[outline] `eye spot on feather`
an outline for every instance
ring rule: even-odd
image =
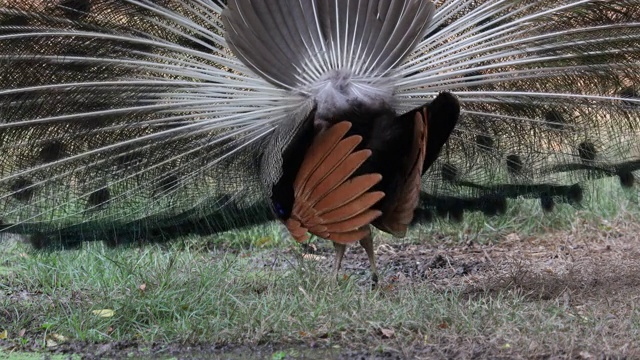
[[[17,200],[23,202],[29,202],[33,198],[34,190],[33,183],[31,180],[21,177],[14,181],[10,188],[11,192],[13,192],[12,196]]]
[[[64,157],[65,149],[64,144],[60,141],[56,140],[52,140],[44,144],[41,149],[38,156],[39,160],[44,163],[50,163],[59,160]]]
[[[449,163],[446,163],[442,165],[441,171],[441,175],[444,181],[450,182],[454,182],[458,180],[459,173],[458,169],[453,165]]]
[[[110,192],[108,188],[104,187],[93,192],[89,195],[87,202],[87,208],[98,208],[102,207],[107,204],[110,200]]]
[[[556,110],[550,110],[552,111],[548,111],[545,115],[545,125],[550,128],[556,130],[562,130],[566,123],[563,114]]]
[[[480,150],[487,151],[491,151],[494,147],[495,142],[493,138],[487,135],[482,134],[484,135],[477,135],[475,140],[476,144]]]
[[[577,150],[578,150],[578,154],[583,163],[593,162],[595,160],[597,152],[595,146],[592,142],[583,142],[579,144]]]
[[[635,182],[635,177],[633,173],[631,172],[625,171],[618,174],[621,186],[625,188],[630,188],[634,186]]]
[[[90,13],[91,9],[91,4],[90,0],[64,0],[60,1],[59,6],[62,10],[65,17],[71,20],[76,21],[80,20],[85,16]]]
[[[507,156],[506,160],[508,173],[513,176],[516,176],[521,174],[523,166],[523,163],[519,155],[512,154]]]
[[[177,187],[179,183],[179,180],[178,176],[174,175],[169,175],[160,180],[157,185],[156,189],[156,193],[163,194],[165,194],[173,190]]]
[[[620,91],[619,95],[621,98],[632,99],[636,99],[636,100],[640,99],[640,94],[637,90],[632,87],[626,87]],[[626,105],[633,106],[633,105],[638,106],[638,103],[630,102],[632,101],[623,100],[622,103]]]

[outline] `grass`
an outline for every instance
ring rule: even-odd
[[[616,184],[603,183],[610,196],[593,196],[581,211],[562,205],[555,214],[543,215],[536,204],[526,203],[513,207],[505,217],[488,219],[478,215],[468,216],[463,224],[438,223],[417,228],[407,240],[393,240],[380,234],[375,245],[388,244],[395,253],[386,256],[378,249],[384,279],[379,289],[370,290],[363,251],[352,249],[345,260],[345,277],[336,281],[330,277],[331,250],[326,242],[320,242],[317,258],[303,257],[300,248],[284,236],[276,224],[205,239],[187,239],[167,246],[153,245],[142,248],[111,249],[99,243],[87,243],[81,251],[37,252],[17,241],[4,241],[0,250],[0,331],[7,330],[7,338],[0,341],[0,359],[10,353],[37,352],[74,352],[84,354],[166,354],[183,351],[187,345],[213,344],[220,346],[259,348],[274,358],[295,357],[307,349],[318,348],[337,356],[365,353],[431,357],[516,357],[545,356],[574,357],[600,353],[615,356],[639,356],[640,314],[633,300],[640,295],[638,268],[633,256],[640,245],[634,220],[640,214],[636,194],[617,190]],[[444,254],[451,267],[423,266],[418,276],[405,270],[427,262],[436,253]],[[479,265],[479,270],[457,274],[455,268]],[[607,246],[613,250],[596,256],[593,251]],[[106,344],[120,344],[112,348],[100,348]],[[562,255],[568,250],[573,258]]]

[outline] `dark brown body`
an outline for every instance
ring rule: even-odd
[[[459,111],[457,100],[449,94],[443,93],[430,104],[398,116],[389,108],[371,110],[362,104],[358,104],[348,111],[329,119],[316,119],[312,111],[299,133],[283,152],[283,172],[278,182],[272,187],[272,202],[277,214],[285,223],[296,240],[303,241],[308,238],[308,232],[333,241],[337,248],[336,271],[339,267],[346,244],[359,241],[367,251],[375,274],[375,263],[370,225],[397,236],[403,236],[411,222],[420,194],[420,179],[426,168],[432,164],[456,123]]]

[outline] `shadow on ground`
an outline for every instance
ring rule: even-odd
[[[382,280],[377,291],[426,286],[436,292],[456,292],[460,302],[473,301],[482,298],[497,298],[505,294],[515,294],[533,306],[543,303],[556,306],[562,316],[574,318],[583,325],[579,331],[558,328],[553,330],[556,346],[542,345],[536,339],[512,338],[513,350],[495,343],[484,337],[440,337],[431,342],[417,343],[401,349],[402,341],[388,343],[385,347],[365,350],[349,347],[325,346],[321,343],[260,345],[250,346],[187,344],[140,344],[133,342],[115,342],[104,344],[73,342],[62,344],[51,354],[76,354],[88,359],[129,357],[190,359],[197,358],[249,359],[258,358],[280,359],[293,358],[316,359],[334,358],[379,359],[422,358],[462,358],[605,359],[640,358],[638,324],[633,324],[639,313],[636,307],[640,294],[640,225],[636,222],[621,221],[613,223],[603,222],[578,224],[568,231],[555,231],[544,235],[530,236],[507,234],[483,244],[474,241],[462,244],[444,239],[422,243],[418,238],[402,243],[377,239],[376,250]],[[292,252],[283,255],[281,250],[267,250],[253,254],[252,266],[276,270],[290,268],[297,261],[312,262],[329,276],[333,259],[333,248],[326,244],[318,244],[301,256]],[[344,260],[342,273],[353,277],[363,289],[369,286],[369,264],[365,253],[360,247],[351,247]]]

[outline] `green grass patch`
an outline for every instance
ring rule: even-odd
[[[7,330],[7,338],[0,341],[0,358],[20,359],[24,351],[51,351],[66,343],[81,342],[101,344],[119,342],[142,344],[209,344],[299,346],[362,348],[372,351],[397,351],[408,346],[417,349],[449,348],[482,344],[493,355],[526,354],[530,347],[540,354],[573,351],[592,342],[611,341],[610,334],[601,331],[611,320],[608,310],[566,307],[561,296],[534,301],[524,286],[507,286],[471,295],[462,282],[446,288],[432,286],[428,281],[411,281],[399,286],[382,286],[374,291],[363,285],[367,276],[345,270],[351,277],[337,281],[330,276],[331,271],[314,261],[302,258],[299,247],[284,235],[280,226],[272,224],[245,231],[236,231],[205,239],[186,239],[167,245],[111,249],[100,243],[86,243],[82,250],[38,252],[16,241],[2,241],[0,268],[0,332]],[[471,239],[481,244],[492,244],[504,234],[544,234],[553,229],[570,229],[582,223],[601,223],[603,218],[639,215],[637,195],[612,185],[608,196],[593,193],[580,211],[562,204],[555,213],[544,215],[535,201],[512,204],[506,216],[493,218],[471,213],[461,225],[440,221],[416,228],[408,239],[396,241],[410,244],[422,242],[429,246],[459,246]],[[640,314],[631,300],[621,302],[627,309],[615,315],[617,331],[622,331],[629,342],[640,338]],[[292,351],[273,350],[273,357],[286,356]],[[377,243],[392,241],[385,236],[377,238]],[[280,265],[270,266],[272,260]]]

